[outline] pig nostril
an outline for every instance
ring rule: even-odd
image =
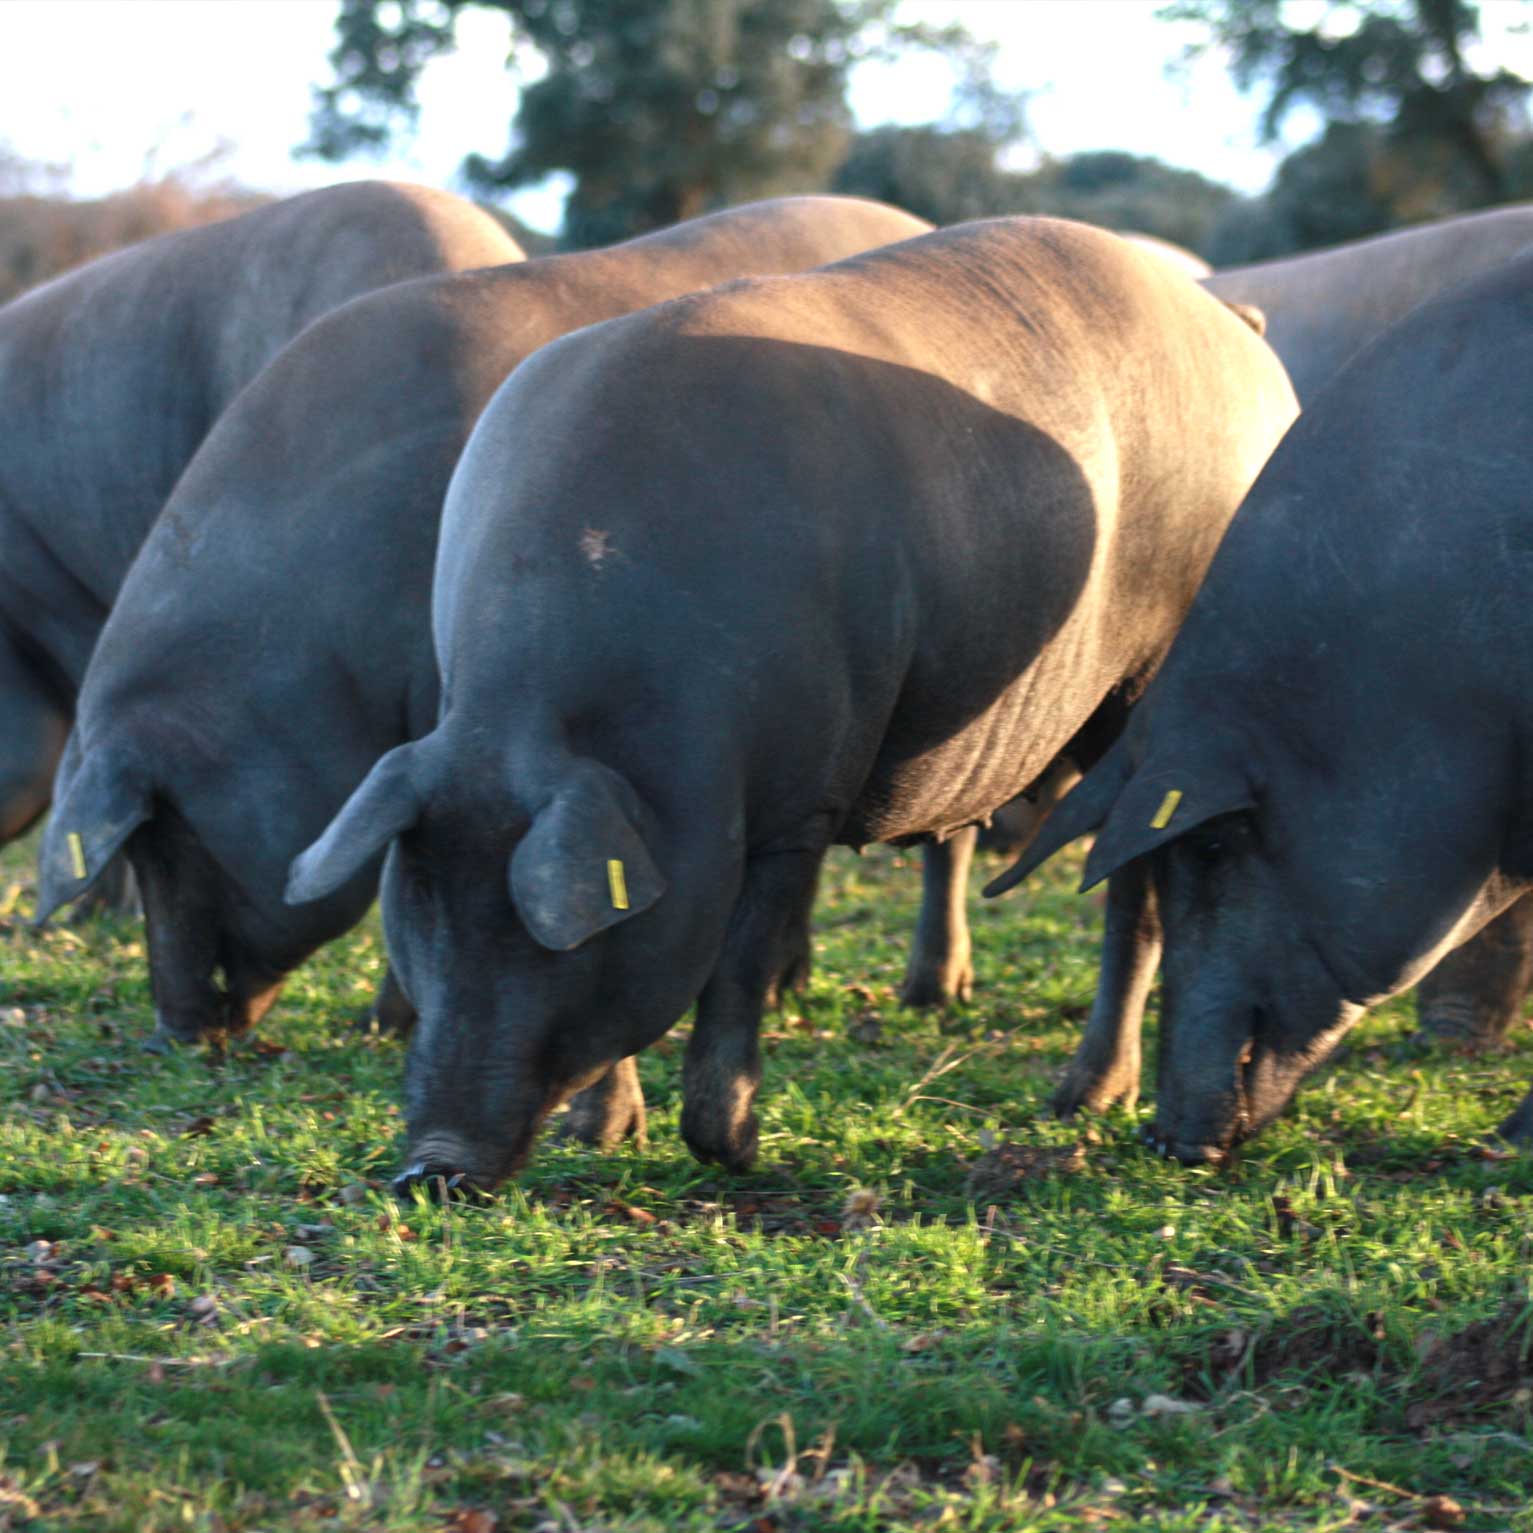
[[[441,1174],[430,1169],[424,1161],[417,1161],[406,1167],[391,1183],[391,1188],[396,1197],[407,1199],[416,1187],[426,1185],[432,1176]]]
[[[430,1201],[438,1203],[477,1201],[487,1201],[491,1194],[467,1172],[416,1160],[392,1180],[391,1186],[396,1197],[407,1201],[418,1188]]]

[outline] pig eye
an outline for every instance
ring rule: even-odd
[[[1201,862],[1207,864],[1217,863],[1230,855],[1247,849],[1254,838],[1254,830],[1248,814],[1242,812],[1216,817],[1196,827],[1180,839],[1188,852]]]

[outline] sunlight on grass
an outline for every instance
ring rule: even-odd
[[[1092,992],[1097,902],[1075,896],[1068,857],[1015,898],[975,908],[976,1003],[946,1014],[911,1014],[895,1001],[919,884],[911,854],[835,855],[824,878],[811,989],[768,1023],[760,1168],[734,1179],[693,1163],[678,1138],[679,1031],[642,1059],[652,1144],[607,1155],[549,1141],[517,1185],[485,1207],[396,1206],[385,1191],[400,1148],[402,1046],[351,1028],[382,966],[376,919],[311,962],[261,1029],[227,1056],[141,1054],[151,1020],[141,932],[130,922],[31,933],[28,848],[0,859],[0,892],[19,884],[1,932],[0,1250],[8,1341],[0,1381],[0,1525],[128,1529],[769,1529],[1333,1528],[1377,1514],[1381,1525],[1531,1529],[1530,1165],[1478,1146],[1533,1072],[1533,1036],[1494,1057],[1453,1057],[1413,1042],[1407,1005],[1385,1007],[1284,1119],[1225,1173],[1169,1167],[1138,1148],[1135,1113],[1061,1125],[1045,1109]]]

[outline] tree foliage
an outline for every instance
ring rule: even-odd
[[[847,74],[858,58],[899,41],[943,48],[960,68],[964,99],[991,130],[1006,104],[986,87],[985,52],[959,29],[896,30],[888,18],[895,0],[539,0],[342,0],[334,54],[335,80],[317,95],[312,148],[329,158],[384,144],[416,108],[415,83],[428,60],[452,48],[454,20],[469,5],[505,12],[513,24],[513,61],[535,48],[547,71],[521,87],[508,148],[497,155],[471,154],[465,167],[483,187],[518,188],[562,170],[575,179],[566,210],[565,240],[574,245],[601,243],[751,198],[823,187],[846,152],[852,129],[845,94]]]
[[[1115,150],[1087,152],[1048,162],[1023,180],[1028,210],[1074,218],[1109,228],[1155,235],[1205,254],[1217,221],[1237,196],[1232,190],[1193,171],[1171,166],[1156,158]]]
[[[1022,177],[999,166],[996,141],[977,128],[948,129],[935,125],[907,127],[883,126],[858,134],[830,182],[832,191],[884,200],[939,225],[1023,210],[1026,199],[1021,187]]]
[[[1402,224],[1504,202],[1520,190],[1519,147],[1526,139],[1528,94],[1533,83],[1505,67],[1475,68],[1483,8],[1470,0],[1332,0],[1317,17],[1312,7],[1299,12],[1284,0],[1177,0],[1160,14],[1204,24],[1211,42],[1227,50],[1237,85],[1267,92],[1261,127],[1270,140],[1299,106],[1312,107],[1328,122],[1323,136],[1285,160],[1266,199],[1228,214],[1213,244],[1216,259],[1238,248],[1261,255],[1325,244]],[[1504,7],[1533,10],[1525,0],[1497,0]]]
[[[884,127],[860,134],[832,182],[833,189],[892,202],[939,224],[1012,213],[1039,213],[1068,217],[1114,229],[1151,233],[1203,253],[1222,214],[1238,199],[1231,190],[1196,173],[1169,166],[1155,158],[1118,151],[1095,151],[1047,161],[1027,172],[1005,169],[996,143],[977,130],[949,130],[928,126],[907,128]]]

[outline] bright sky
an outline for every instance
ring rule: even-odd
[[[252,186],[284,192],[347,177],[381,173],[451,185],[464,152],[503,149],[513,100],[502,65],[508,34],[505,18],[470,10],[460,19],[458,52],[429,66],[421,84],[421,123],[412,143],[397,145],[388,159],[339,167],[292,159],[292,149],[306,137],[311,86],[326,80],[336,0],[0,0],[0,143],[25,159],[66,165],[74,191],[90,196],[127,184],[146,170],[183,164],[227,143],[221,172]],[[930,21],[961,20],[976,34],[999,42],[998,79],[1031,94],[1030,120],[1040,150],[1057,155],[1104,147],[1152,154],[1255,192],[1262,188],[1285,148],[1261,148],[1255,136],[1255,104],[1236,93],[1220,60],[1210,56],[1186,71],[1172,68],[1197,30],[1156,20],[1157,0],[904,0],[902,16]],[[852,104],[861,123],[930,121],[944,112],[950,81],[941,66],[912,57],[895,65],[863,65],[853,77]],[[1519,19],[1508,0],[1485,0],[1489,53],[1533,74],[1533,38],[1507,31]],[[549,229],[559,220],[560,192],[553,186],[518,198],[518,213]],[[1314,127],[1295,122],[1288,148]],[[1314,10],[1322,0],[1296,0]]]

